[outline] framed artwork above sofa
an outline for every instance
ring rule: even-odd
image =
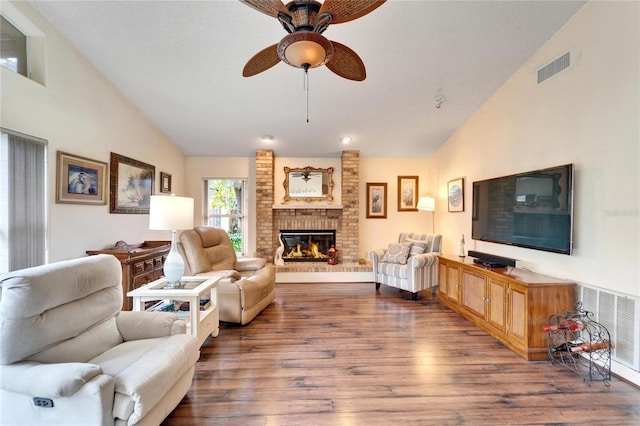
[[[139,214],[149,214],[150,206],[150,196],[154,194],[155,172],[155,166],[111,152],[110,177],[110,213]]]
[[[83,157],[60,151],[57,151],[56,179],[56,203],[106,205],[107,181],[107,171],[108,163]]]

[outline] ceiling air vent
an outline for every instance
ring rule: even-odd
[[[539,69],[537,73],[538,77],[538,84],[539,84],[571,66],[571,50],[560,57],[543,67]]]

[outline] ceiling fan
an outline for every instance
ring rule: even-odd
[[[281,0],[239,0],[242,2],[263,13],[276,18],[288,33],[279,43],[269,46],[255,55],[248,61],[243,70],[243,77],[250,77],[267,70],[282,61],[294,67],[304,69],[306,73],[309,69],[324,65],[336,74],[344,78],[356,81],[363,81],[366,77],[366,70],[363,62],[355,52],[343,44],[328,40],[322,34],[330,25],[352,21],[369,13],[383,4],[387,0],[326,0],[322,3],[314,0],[293,0],[285,6]]]

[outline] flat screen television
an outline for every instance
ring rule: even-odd
[[[473,182],[472,225],[472,239],[565,254],[572,254],[573,208],[573,164],[565,165]]]

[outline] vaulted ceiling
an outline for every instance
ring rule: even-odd
[[[517,70],[583,5],[585,1],[412,1],[390,0],[363,18],[329,27],[324,35],[353,49],[365,63],[368,78],[360,83],[343,79],[322,66],[309,71],[307,123],[307,93],[304,88],[304,72],[283,63],[250,78],[241,77],[244,65],[253,55],[287,35],[278,21],[237,1],[30,1],[33,6],[187,156],[252,156],[259,148],[272,148],[280,157],[335,157],[344,149],[358,149],[363,157],[428,157]],[[271,134],[276,140],[268,145],[260,140],[262,135]],[[353,138],[349,145],[342,145],[340,138],[347,135]],[[445,97],[440,108],[436,108],[435,97]]]

